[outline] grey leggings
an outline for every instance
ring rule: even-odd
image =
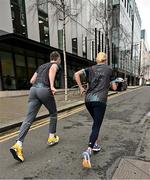
[[[37,114],[42,104],[47,108],[50,114],[50,120],[49,129],[49,133],[54,133],[56,132],[57,120],[57,112],[56,105],[54,97],[51,92],[49,88],[41,88],[31,87],[29,97],[28,104],[29,104],[28,108],[28,112],[26,118],[23,122],[20,128],[20,132],[18,138],[16,139],[23,142],[26,135]]]

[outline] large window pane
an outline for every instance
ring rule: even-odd
[[[77,42],[77,38],[72,38],[72,53],[77,55],[78,53],[78,48],[77,45],[78,47]]]
[[[25,0],[13,0],[9,1],[11,2],[11,9],[12,17],[13,27],[14,33],[17,33],[27,37],[27,28],[26,19],[25,4]]]
[[[59,49],[63,49],[63,30],[58,30],[58,47]]]
[[[82,49],[83,57],[86,58],[87,58],[87,37],[83,36],[82,37]]]
[[[32,77],[36,69],[36,63],[35,58],[31,57],[27,57],[28,71],[28,75],[29,79]]]
[[[27,87],[27,71],[25,61],[25,57],[21,55],[16,54],[15,56],[16,66],[16,75],[17,89],[26,89]]]
[[[95,45],[94,41],[91,41],[91,60],[93,60],[94,62],[95,56]]]
[[[1,63],[3,76],[10,75],[10,76],[14,76],[14,70],[13,65],[12,54],[7,52],[0,52]]]
[[[47,0],[40,0],[36,1],[38,2],[38,14],[39,22],[40,38],[40,42],[41,42],[48,45],[50,44],[49,41],[50,43],[49,38],[49,32],[48,17],[48,5]]]
[[[12,54],[7,52],[0,52],[0,59],[2,71],[2,75],[3,85],[5,90],[14,89],[16,89],[15,80],[14,76],[15,76],[14,72],[14,68],[13,63]]]
[[[38,59],[38,66],[39,66],[43,64],[44,64],[44,59]]]

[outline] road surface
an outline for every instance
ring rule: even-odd
[[[40,125],[36,125],[28,134],[24,143],[24,151],[25,161],[24,163],[20,163],[13,159],[8,149],[14,144],[16,136],[15,131],[9,138],[9,132],[7,137],[0,139],[0,178],[3,179],[37,179],[100,179],[111,178],[117,166],[120,159],[124,157],[144,158],[148,158],[148,154],[149,150],[146,146],[148,140],[144,139],[144,138],[149,126],[149,117],[147,113],[150,111],[150,87],[144,87],[138,89],[126,92],[120,93],[109,98],[108,103],[107,110],[101,130],[100,135],[100,139],[102,150],[97,154],[93,155],[91,161],[92,165],[92,169],[86,170],[82,168],[81,154],[87,146],[89,134],[91,129],[91,118],[84,106],[78,108],[70,113],[68,112],[59,116],[58,127],[57,133],[60,137],[60,141],[58,145],[49,148],[46,144],[48,132],[48,128],[47,121]]]

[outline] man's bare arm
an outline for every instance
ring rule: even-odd
[[[30,83],[33,84],[35,83],[37,76],[37,72],[35,72],[30,80]]]
[[[51,89],[52,93],[55,94],[56,90],[54,86],[55,79],[58,68],[57,64],[53,64],[50,69],[49,72],[49,77]]]

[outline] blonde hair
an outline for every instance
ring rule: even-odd
[[[97,54],[96,61],[97,63],[101,63],[106,61],[107,60],[107,56],[106,53],[102,52],[100,52]]]

